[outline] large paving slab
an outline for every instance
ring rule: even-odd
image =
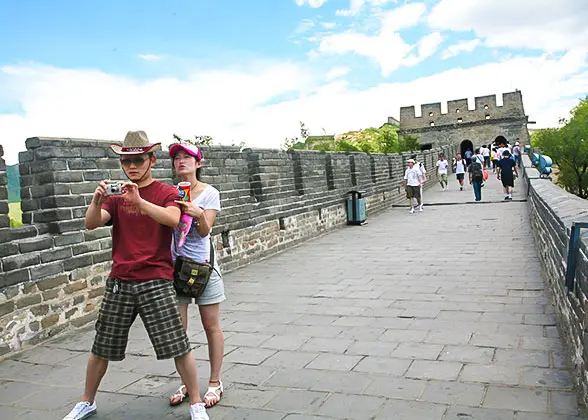
[[[299,420],[343,419],[466,420],[579,419],[575,390],[555,322],[554,311],[544,287],[524,202],[504,202],[498,181],[491,178],[484,189],[482,203],[473,204],[472,188],[460,192],[452,175],[449,192],[433,188],[425,192],[425,211],[412,215],[401,207],[370,217],[368,226],[343,228],[281,254],[226,275],[227,302],[222,306],[222,323],[227,341],[223,376],[227,390],[220,404],[209,411],[210,419]],[[0,362],[0,419],[60,419],[82,393],[85,364],[93,336],[91,328],[55,340]],[[166,397],[179,385],[172,361],[156,361],[143,328],[138,322],[132,330],[127,360],[112,364],[97,399],[99,412],[95,419],[188,419],[187,406],[169,408]],[[209,374],[206,343],[196,308],[192,308],[189,332],[203,387]],[[524,190],[516,188],[514,200],[524,200]]]

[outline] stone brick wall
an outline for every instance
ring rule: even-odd
[[[9,227],[10,223],[9,217],[8,215],[9,211],[8,204],[8,191],[7,184],[6,165],[3,157],[4,153],[3,148],[0,144],[0,228],[4,228]]]
[[[111,152],[106,141],[73,139],[31,138],[26,141],[27,151],[20,153],[21,194],[24,226],[17,228],[0,228],[0,355],[43,340],[67,329],[84,325],[95,318],[111,263],[111,229],[107,227],[85,231],[84,216],[98,181],[103,179],[120,180],[124,177],[116,155]],[[404,199],[402,175],[409,155],[372,155],[361,153],[330,153],[310,151],[284,151],[268,149],[246,149],[242,151],[234,147],[216,146],[203,149],[204,159],[203,179],[221,191],[222,210],[215,224],[213,234],[218,260],[223,270],[228,271],[275,253],[345,224],[347,192],[354,189],[367,191],[367,207],[370,214]],[[171,184],[175,181],[170,159],[165,152],[159,152],[153,175],[157,179]],[[419,159],[432,171],[440,149],[419,153]],[[0,214],[2,206],[5,170],[0,166]],[[453,151],[445,147],[444,152],[450,156]],[[434,183],[434,177],[430,177],[427,185]]]
[[[530,159],[524,155],[525,170],[524,175],[528,186],[531,223],[535,240],[546,278],[554,297],[560,333],[570,354],[575,372],[575,378],[584,406],[588,406],[588,335],[587,331],[588,297],[588,232],[584,233],[577,256],[578,260],[575,276],[576,280],[575,290],[567,290],[565,286],[565,276],[571,224],[576,221],[588,221],[588,202],[563,190],[546,179],[540,179],[538,170],[531,167]]]

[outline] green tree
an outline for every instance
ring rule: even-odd
[[[305,126],[303,122],[300,122],[300,137],[286,138],[282,146],[287,150],[309,150],[330,151],[353,152],[382,153],[396,153],[406,151],[419,150],[418,137],[409,135],[402,138],[398,137],[399,126],[390,123],[386,123],[378,128],[374,127],[343,133],[336,140],[334,136],[310,136],[310,132]]]
[[[207,135],[196,135],[194,136],[194,140],[190,139],[183,139],[179,136],[173,133],[174,143],[184,142],[192,144],[198,146],[209,146],[213,145],[214,142],[212,137]]]
[[[400,138],[399,150],[400,152],[420,150],[420,146],[418,140],[420,138],[416,135],[404,135],[401,140]]]
[[[540,130],[533,133],[531,137],[531,144],[541,149],[543,153],[551,157],[554,163],[559,167],[560,173],[557,180],[558,184],[570,192],[582,198],[588,198],[588,96],[572,109],[570,121],[560,120],[560,127]]]
[[[286,150],[306,150],[306,141],[310,135],[310,131],[306,127],[304,122],[300,120],[300,137],[285,138],[284,142],[281,147]]]

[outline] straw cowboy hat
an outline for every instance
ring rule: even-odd
[[[122,145],[118,144],[110,144],[110,147],[114,153],[121,155],[127,155],[149,153],[160,149],[161,143],[150,144],[147,136],[144,131],[129,131],[126,135]]]

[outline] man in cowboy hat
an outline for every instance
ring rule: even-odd
[[[158,359],[174,358],[177,369],[190,395],[190,412],[192,420],[209,420],[199,394],[196,365],[188,339],[182,325],[172,281],[173,271],[170,247],[173,227],[177,226],[181,213],[176,201],[180,198],[177,190],[173,187],[152,179],[151,170],[156,160],[154,153],[160,147],[160,143],[150,144],[146,134],[142,131],[131,132],[126,135],[123,145],[111,144],[111,149],[119,155],[122,168],[130,181],[120,184],[121,195],[108,195],[109,181],[102,181],[94,192],[93,200],[86,212],[86,228],[91,229],[106,225],[112,225],[112,251],[113,265],[105,287],[104,297],[96,324],[96,336],[88,362],[84,396],[63,420],[80,420],[95,414],[97,410],[95,398],[100,383],[110,361],[120,361],[124,360],[130,327],[139,314],[150,338]]]

